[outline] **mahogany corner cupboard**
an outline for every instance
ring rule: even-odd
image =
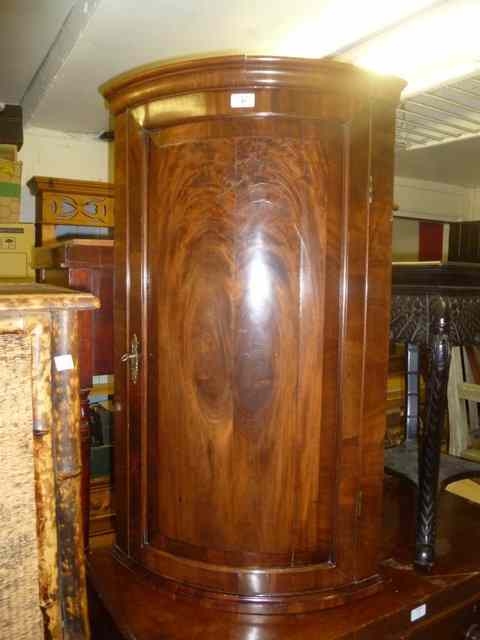
[[[374,76],[348,65],[328,61],[241,56],[229,56],[158,65],[124,74],[101,88],[116,119],[115,228],[116,275],[115,310],[117,445],[116,449],[117,541],[113,553],[136,572],[174,592],[223,609],[253,613],[298,612],[329,607],[375,592],[382,585],[377,571],[382,503],[384,417],[388,352],[394,128],[395,109],[404,82]]]

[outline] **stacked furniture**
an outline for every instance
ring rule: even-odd
[[[82,489],[86,544],[90,534],[112,534],[114,525],[114,516],[111,505],[112,477],[108,471],[91,482],[90,471],[91,450],[89,396],[92,390],[94,376],[111,376],[113,369],[113,240],[105,237],[57,238],[59,231],[67,229],[74,235],[80,235],[84,232],[111,234],[114,225],[113,196],[113,185],[109,183],[62,179],[47,177],[33,177],[28,181],[29,188],[36,197],[36,227],[37,247],[33,252],[33,260],[39,282],[68,287],[72,289],[93,293],[100,301],[101,307],[93,313],[79,314],[80,346],[80,390],[82,421],[82,452],[84,473]],[[103,450],[93,452],[111,458],[111,444]],[[107,396],[113,392],[113,383],[109,388],[97,389],[95,393],[103,393]]]
[[[11,105],[0,103],[0,223],[18,223],[20,218],[20,200],[22,163],[17,161],[17,152],[23,146],[23,116],[22,107],[18,105]],[[11,274],[5,274],[6,278]],[[21,275],[16,277],[25,277]]]

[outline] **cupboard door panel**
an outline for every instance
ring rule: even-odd
[[[341,429],[335,396],[339,383],[339,279],[342,247],[339,226],[342,217],[344,128],[323,126],[310,141],[256,137],[211,140],[167,146],[150,145],[148,269],[150,276],[148,331],[150,338],[148,375],[148,437],[147,538],[150,546],[199,560],[234,566],[292,566],[333,561],[336,553],[333,537],[337,501],[335,476],[337,432]]]
[[[148,258],[150,278],[149,324],[151,339],[149,359],[149,430],[148,451],[150,472],[148,486],[149,541],[160,546],[172,540],[193,544],[199,531],[202,541],[212,532],[221,537],[223,528],[218,522],[223,516],[227,522],[232,500],[227,490],[231,473],[232,395],[232,337],[233,251],[234,235],[229,210],[235,200],[232,187],[234,151],[225,140],[211,144],[185,145],[162,149],[151,147],[149,189],[149,243]]]

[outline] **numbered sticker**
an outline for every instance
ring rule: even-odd
[[[56,370],[60,372],[68,370],[74,369],[74,364],[73,359],[71,354],[62,354],[64,355],[55,356],[54,359]]]
[[[411,622],[414,622],[422,618],[426,615],[427,609],[426,604],[423,604],[410,611],[410,618]]]
[[[251,108],[255,106],[255,93],[232,93],[230,103],[232,108]]]

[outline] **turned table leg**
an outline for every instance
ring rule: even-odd
[[[434,561],[434,551],[436,532],[438,485],[442,431],[445,414],[450,361],[449,327],[446,302],[440,297],[435,297],[431,302],[431,313],[429,351],[429,373],[426,392],[426,405],[425,430],[419,451],[419,483],[417,515],[415,563],[419,568],[430,569]]]

